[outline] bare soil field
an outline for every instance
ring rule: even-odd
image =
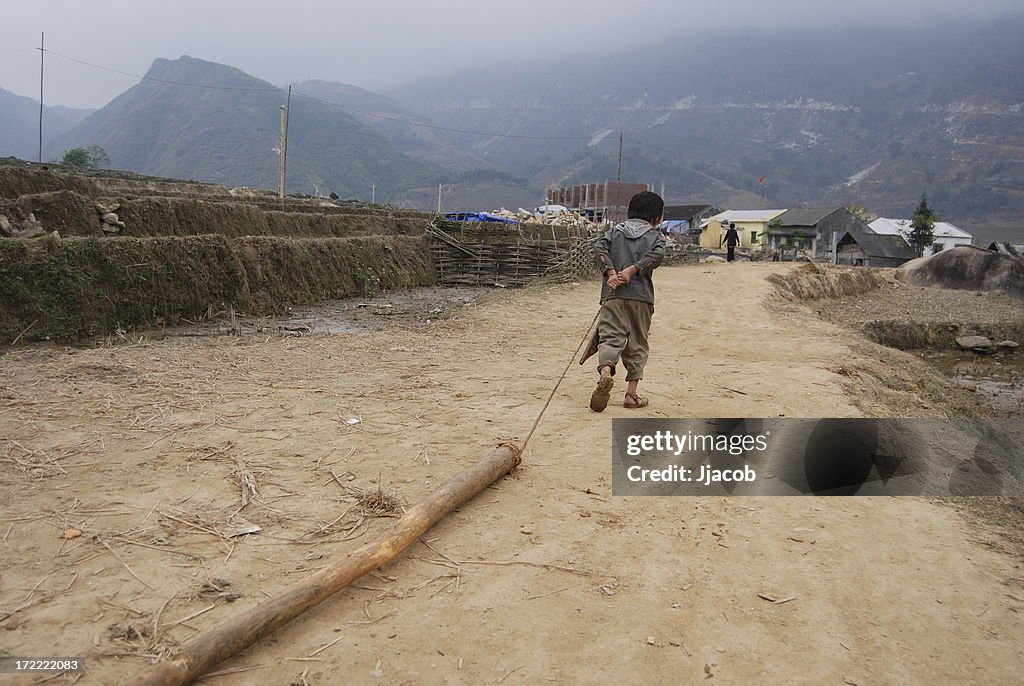
[[[792,266],[749,263],[660,268],[651,360],[641,391],[652,399],[644,411],[623,409],[620,383],[605,414],[586,407],[596,374],[574,363],[533,436],[519,469],[440,522],[403,555],[220,667],[210,684],[761,683],[861,685],[1019,682],[1024,664],[1024,569],[1020,550],[996,529],[941,502],[920,498],[620,498],[611,497],[611,420],[616,417],[758,417],[943,416],[969,396],[912,355],[878,346],[799,303],[777,300],[766,278]],[[89,348],[33,346],[7,350],[0,359],[0,646],[5,654],[85,656],[89,669],[47,683],[119,684],[173,653],[177,645],[352,550],[390,525],[395,515],[502,441],[523,440],[597,310],[598,283],[534,286],[454,308],[452,318],[403,322],[380,330],[309,336],[179,337]],[[3,675],[4,683],[40,683],[47,678]],[[394,498],[397,512],[378,504]]]
[[[989,293],[914,286],[895,281],[888,287],[850,298],[820,301],[817,309],[828,318],[855,326],[872,321],[897,319],[908,320],[921,324],[956,322],[966,326],[982,326],[999,321],[1016,326],[1024,327],[1024,301],[1002,293]]]
[[[1024,353],[1019,349],[1001,349],[998,354],[988,356],[959,350],[953,341],[958,336],[985,335],[997,342],[1008,338],[1024,346],[1024,301],[1003,293],[988,293],[915,286],[894,281],[887,287],[856,295],[815,301],[811,307],[827,320],[846,325],[877,341],[899,348],[906,348],[967,390],[977,394],[977,408],[972,408],[959,400],[950,400],[963,413],[980,412],[986,416],[1024,417]]]

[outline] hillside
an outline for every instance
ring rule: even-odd
[[[296,84],[296,91],[349,109],[353,117],[377,131],[399,150],[415,159],[456,171],[491,168],[495,166],[475,152],[458,144],[452,134],[434,127],[433,123],[391,99],[373,92],[347,84],[317,80]]]
[[[706,35],[647,48],[621,50],[612,45],[560,64],[473,71],[407,86],[389,94],[441,125],[462,129],[531,136],[556,136],[563,141],[457,135],[455,139],[505,170],[530,177],[539,187],[613,176],[619,132],[625,132],[624,178],[665,184],[669,199],[725,200],[735,190],[760,193],[758,178],[766,176],[768,202],[780,206],[853,201],[885,215],[907,215],[925,190],[943,215],[958,224],[1016,227],[1024,208],[1024,123],[1024,18],[993,25],[921,26],[904,31],[846,30]]]
[[[156,59],[145,78],[47,147],[50,156],[71,147],[98,144],[109,153],[112,167],[146,174],[260,188],[277,188],[279,109],[285,101],[284,91],[231,67],[184,56],[176,60]],[[288,190],[295,193],[335,192],[343,198],[369,198],[371,185],[377,186],[377,198],[385,201],[401,190],[432,182],[440,170],[402,154],[379,134],[338,108],[307,98],[293,97],[289,123]]]
[[[20,96],[0,88],[0,157],[9,156],[36,161],[38,154],[39,116],[39,102],[29,97]],[[44,134],[44,142],[59,137],[77,125],[95,111],[87,109],[78,109],[61,106],[44,106],[43,118]]]

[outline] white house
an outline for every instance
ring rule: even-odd
[[[943,250],[959,246],[971,245],[973,238],[971,234],[947,222],[935,222],[933,232],[935,241],[933,245],[924,251],[924,256],[931,255]],[[909,240],[912,221],[907,219],[880,218],[870,222],[869,227],[878,235],[899,235]]]

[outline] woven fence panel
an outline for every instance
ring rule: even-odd
[[[558,245],[551,243],[528,244],[524,243],[472,243],[450,244],[432,237],[430,243],[440,285],[462,285],[520,287],[541,276],[559,276],[571,278],[593,271],[590,243],[579,239],[559,241]]]

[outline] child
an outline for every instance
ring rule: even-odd
[[[616,365],[620,358],[626,370],[627,388],[622,405],[627,408],[641,408],[648,405],[649,400],[636,394],[648,356],[648,335],[654,308],[654,290],[651,273],[662,262],[665,252],[665,239],[655,228],[660,224],[664,208],[664,200],[654,192],[645,191],[632,196],[628,208],[628,219],[607,232],[595,245],[595,257],[604,275],[601,296],[601,309],[598,320],[598,364],[599,380],[590,400],[590,408],[596,412],[604,411],[609,401]]]

